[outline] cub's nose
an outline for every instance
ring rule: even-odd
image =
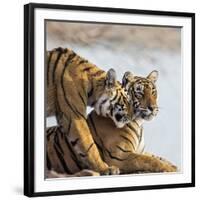
[[[148,106],[148,109],[152,112],[153,111],[153,107],[152,106]]]

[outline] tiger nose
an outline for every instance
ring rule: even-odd
[[[148,109],[152,112],[153,111],[153,107],[152,106],[148,106]]]

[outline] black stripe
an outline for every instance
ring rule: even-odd
[[[46,73],[47,79],[47,87],[49,84],[49,74],[50,62],[52,58],[52,56],[54,52],[55,51],[50,51],[50,53],[47,65],[47,75]]]
[[[47,136],[53,129],[53,127],[49,127],[51,128],[46,129]]]
[[[67,67],[67,65],[68,65],[70,61],[68,60],[66,63],[64,68],[63,69],[61,76],[61,85],[65,101],[68,106],[75,114],[75,115],[79,117],[80,116],[85,119],[86,119],[86,117],[76,109],[72,107],[72,106],[69,102],[66,96],[65,90],[64,87],[64,77],[65,71]],[[71,57],[76,56],[76,54],[72,54]]]
[[[87,151],[85,152],[88,153],[90,149],[91,149],[94,144],[93,142],[89,147]]]
[[[132,132],[128,132],[127,130],[126,135],[127,135],[131,137],[134,141],[136,143],[138,142],[135,140],[139,140],[136,134],[136,138],[134,137]],[[136,145],[136,144],[135,143],[135,145]]]
[[[72,59],[77,56],[76,55],[73,51],[69,56],[65,63],[65,68],[70,64],[72,63]]]
[[[116,147],[122,151],[126,153],[129,153],[133,151],[123,149],[123,148],[118,145]]]
[[[79,170],[83,169],[82,168],[82,167],[83,166],[79,165],[79,161],[77,160],[75,155],[67,139],[64,134],[60,128],[59,126],[58,129],[59,133],[63,133],[61,134],[65,137],[63,138],[64,140],[66,145],[67,145],[69,152],[71,152],[70,155],[69,155],[74,162],[74,163]],[[77,143],[79,139],[77,138],[74,142]],[[69,124],[69,127],[71,127],[71,121]],[[68,132],[70,129],[71,128],[68,128]],[[72,143],[74,143],[72,142],[70,143],[73,145]]]
[[[128,157],[124,159],[117,157],[112,155],[110,151],[107,149],[106,150],[106,151],[111,158],[119,161],[124,161],[128,159]]]
[[[56,51],[63,52],[65,50],[61,47],[59,47],[55,48]]]
[[[55,106],[56,110],[55,108],[56,111],[55,116],[56,114],[56,119],[58,120],[57,116],[61,114],[62,113],[60,107],[59,103],[58,98],[56,98],[55,101]],[[58,90],[56,90],[56,97],[59,97],[58,96]]]
[[[138,121],[132,121],[140,128],[141,128],[137,122]]]
[[[64,133],[62,131],[60,125],[57,129],[57,131],[61,137],[62,139],[64,137]]]
[[[70,117],[68,128],[66,132],[67,135],[71,134],[70,133],[72,123],[72,119]]]
[[[118,95],[118,90],[116,90],[116,94],[113,99],[110,100],[111,103],[117,99]]]
[[[105,72],[103,70],[99,70],[97,71],[93,74],[91,74],[92,77],[96,77],[99,76]]]
[[[55,128],[56,127],[51,127],[46,130],[47,136],[53,132],[54,132]]]
[[[139,144],[140,144],[142,137],[142,132],[143,130],[141,128],[140,133],[139,140]]]
[[[93,85],[91,89],[88,93],[88,97],[89,99],[92,95],[94,90],[93,87]]]
[[[87,72],[94,67],[87,67],[83,69],[83,72]]]
[[[80,61],[76,64],[79,65],[84,63],[88,63],[88,60],[84,59],[80,57]]]
[[[114,110],[113,105],[110,110],[111,116],[113,116],[113,112]]]
[[[59,51],[59,53],[57,57],[56,61],[53,67],[52,76],[53,84],[55,81],[55,71],[57,67],[59,61],[63,53],[62,51]]]
[[[73,141],[71,141],[72,146],[75,146],[79,140],[79,138],[78,138]]]
[[[83,169],[81,165],[80,166],[79,161],[76,156],[68,141],[69,140],[65,137],[64,136],[64,140],[68,148],[71,153],[70,155],[72,160],[73,160],[77,167],[78,168],[81,170],[82,169]]]
[[[122,135],[119,136],[121,137],[130,143],[133,147],[134,150],[135,148],[135,147],[132,141],[128,138]]]
[[[139,135],[137,130],[132,126],[129,124],[127,124],[128,128],[132,130],[136,135],[139,140],[140,135]]]
[[[126,97],[122,95],[123,101],[124,103],[128,104],[127,98]],[[122,94],[122,93],[121,92],[121,94]]]
[[[66,173],[71,174],[72,174],[72,173],[67,166],[63,157],[62,156],[62,155],[59,151],[56,145],[54,143],[54,148],[59,159],[62,165],[62,166]]]
[[[49,128],[47,131],[47,140],[49,140],[51,135],[54,133],[55,133],[55,129],[53,128]]]
[[[53,169],[52,168],[51,162],[48,155],[48,151],[46,154],[46,159],[47,169],[49,170]]]
[[[95,144],[97,147],[101,157],[103,158],[104,154],[103,153],[104,151],[102,147],[96,142],[95,143]]]
[[[86,107],[87,105],[83,97],[80,93],[81,92],[78,92],[79,96],[81,99],[84,106]]]
[[[64,155],[64,152],[60,144],[59,137],[58,139],[58,135],[57,132],[54,138],[55,145],[56,145],[60,152]]]

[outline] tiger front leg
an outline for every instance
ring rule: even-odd
[[[112,166],[108,166],[102,159],[95,143],[92,136],[87,123],[85,119],[81,118],[71,118],[74,119],[69,122],[71,123],[66,123],[65,119],[65,123],[62,123],[66,137],[77,158],[78,162],[80,162],[80,165],[82,165],[83,169],[88,169],[93,170],[100,173],[102,175],[110,175],[119,174],[120,172],[118,167]]]
[[[131,173],[146,172],[152,173],[165,172],[176,172],[177,170],[174,166],[166,162],[162,162],[158,157],[153,157],[148,155],[138,154],[130,154],[127,159],[121,162],[119,167],[118,165],[117,165],[120,169],[121,174]]]

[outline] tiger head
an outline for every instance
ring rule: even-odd
[[[156,116],[158,112],[157,97],[157,91],[156,86],[155,84],[158,78],[158,71],[154,70],[145,78],[145,77],[134,76],[131,72],[126,72],[123,77],[122,84],[122,85],[126,90],[131,97],[132,101],[133,113],[132,119],[139,117],[143,119],[148,121],[152,119]]]
[[[106,75],[105,82],[105,90],[95,104],[94,108],[97,114],[102,116],[111,118],[117,127],[120,128],[124,127],[125,125],[126,124],[130,122],[132,114],[132,107],[130,103],[130,98],[125,90],[121,85],[116,79],[116,73],[114,69],[110,69],[107,73]]]

